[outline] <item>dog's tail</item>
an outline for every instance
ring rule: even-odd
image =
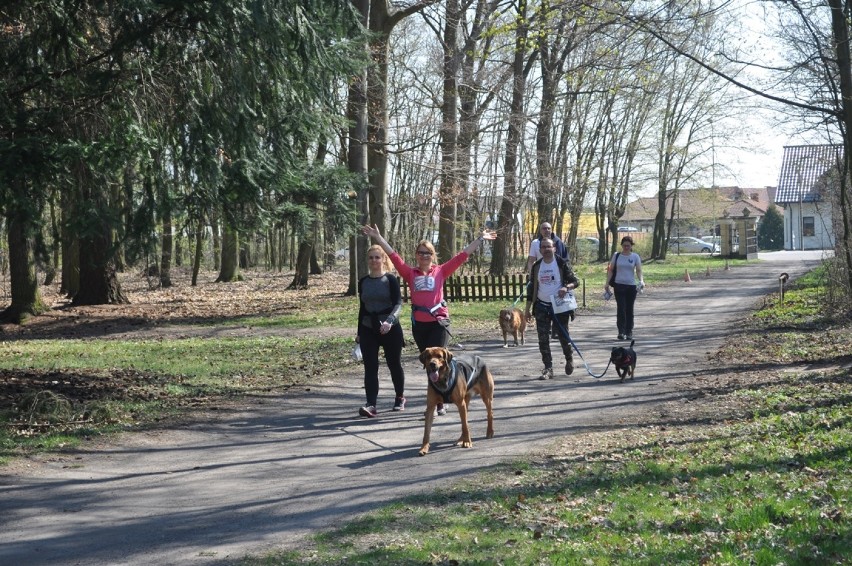
[[[629,347],[632,348],[633,348],[635,342],[635,338],[633,341],[632,339]]]

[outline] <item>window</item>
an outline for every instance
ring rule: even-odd
[[[802,217],[802,236],[805,237],[811,236],[815,236],[815,224],[813,216]]]

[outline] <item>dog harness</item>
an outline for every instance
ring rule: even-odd
[[[472,363],[462,362],[457,363],[456,359],[450,360],[450,374],[447,380],[445,388],[441,388],[436,384],[430,380],[429,384],[435,391],[441,395],[445,403],[451,403],[451,394],[456,385],[457,380],[461,375],[469,389],[480,375],[486,366],[484,361],[478,356],[471,356],[470,358]]]
[[[622,355],[621,359],[620,357],[619,365],[630,365],[634,363],[634,359],[632,355],[629,353],[625,351]]]

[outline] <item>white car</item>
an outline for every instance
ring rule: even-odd
[[[668,249],[677,253],[718,253],[719,249],[718,245],[712,242],[708,242],[694,237],[684,236],[680,237],[670,237]]]
[[[701,238],[704,241],[715,244],[716,250],[721,251],[721,236],[708,236]],[[732,252],[738,252],[738,242],[739,238],[735,236],[732,246]]]
[[[596,254],[599,244],[599,239],[594,237],[576,237],[576,243],[577,247],[586,250],[594,251]]]

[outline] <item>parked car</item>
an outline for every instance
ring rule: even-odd
[[[598,248],[599,242],[598,238],[590,237],[577,237],[575,242],[576,250],[575,256],[572,256],[572,261],[586,261],[597,258]]]
[[[700,238],[704,241],[715,245],[715,251],[721,252],[721,236],[707,236]],[[738,242],[739,238],[735,236],[732,246],[732,252],[738,252]]]
[[[638,232],[639,230],[638,228],[631,226],[619,226],[618,231],[619,232]]]
[[[694,237],[685,236],[679,237],[671,237],[669,243],[669,249],[678,253],[718,253],[719,249],[718,245],[714,243],[704,241]]]
[[[597,251],[599,244],[599,239],[592,237],[578,237],[576,240],[577,247],[581,249]]]

